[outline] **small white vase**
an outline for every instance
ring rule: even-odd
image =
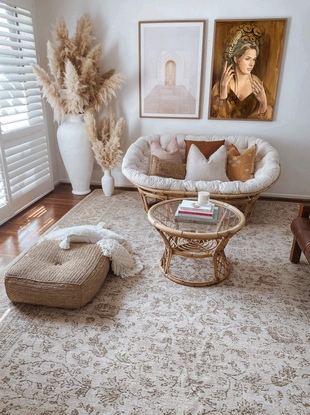
[[[102,177],[101,181],[103,192],[105,195],[106,196],[112,196],[114,191],[115,182],[110,170],[104,170],[104,173]]]
[[[63,121],[57,131],[57,139],[60,153],[72,186],[72,193],[78,195],[84,195],[90,193],[90,183],[94,162],[94,156],[91,145],[85,130],[85,126],[82,115],[76,114],[78,115],[69,115],[65,116]]]

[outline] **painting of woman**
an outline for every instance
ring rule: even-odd
[[[257,63],[259,62],[261,49],[270,57],[270,36],[267,36],[264,27],[256,22],[246,22],[246,23],[231,27],[221,60],[221,67],[219,74],[213,85],[211,90],[210,107],[210,118],[225,119],[272,120],[276,89],[276,85],[271,82],[272,91],[270,91],[265,81],[258,73],[264,73],[262,69],[267,65],[261,65],[260,70],[256,71]],[[266,54],[263,60],[266,62]]]

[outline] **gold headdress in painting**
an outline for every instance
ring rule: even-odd
[[[235,48],[239,41],[242,37],[243,31],[239,30],[235,33],[235,34],[232,40],[232,41],[231,45],[227,48],[227,53],[229,58],[231,58],[235,49]]]
[[[253,43],[260,47],[264,42],[263,38],[264,32],[262,28],[258,22],[248,22],[241,24],[236,27],[232,28],[228,34],[228,37],[226,43],[226,47],[224,53],[224,59],[229,60],[233,56],[237,46],[240,42],[245,43],[250,42],[248,43]]]

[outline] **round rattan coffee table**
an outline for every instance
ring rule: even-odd
[[[175,220],[175,213],[179,205],[183,199],[173,199],[157,203],[150,208],[148,212],[148,220],[154,226],[161,236],[164,242],[165,246],[164,252],[160,260],[159,265],[162,272],[166,277],[175,282],[184,285],[201,287],[216,284],[224,280],[229,274],[230,270],[230,266],[225,254],[224,250],[230,238],[240,230],[245,224],[245,218],[243,214],[240,210],[233,206],[221,201],[211,200],[214,205],[218,207],[218,218],[216,223],[206,223],[191,221],[186,222]],[[204,262],[198,266],[203,273],[203,277],[195,278],[195,275],[188,278],[172,275],[171,270],[171,262],[174,256],[193,259],[212,258],[213,268],[209,276],[205,272],[208,264]],[[192,268],[186,268],[187,275]]]

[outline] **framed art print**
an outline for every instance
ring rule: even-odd
[[[209,108],[209,119],[217,119],[261,120],[268,121],[273,121],[278,85],[286,26],[286,19],[265,19],[261,20],[215,20],[213,54]]]
[[[200,107],[205,27],[205,21],[193,21],[151,21],[139,22],[139,85],[140,117],[179,118],[200,118]]]

